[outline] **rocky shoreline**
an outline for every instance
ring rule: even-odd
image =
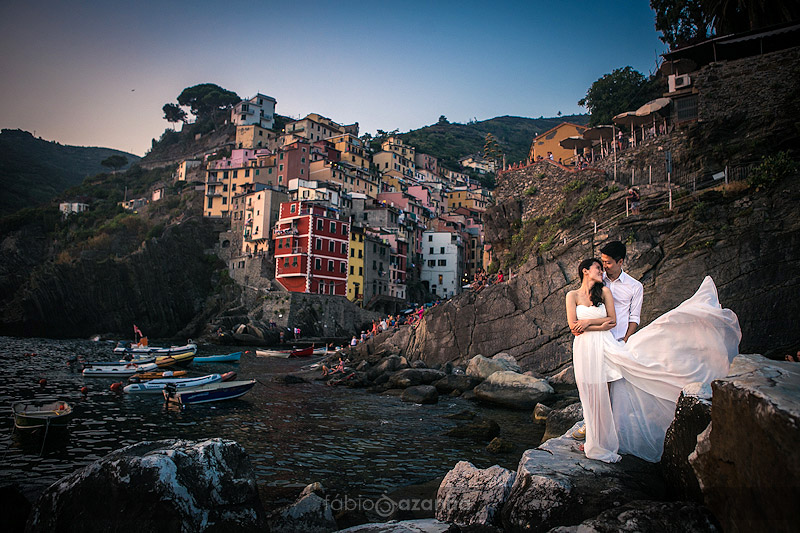
[[[588,460],[570,433],[583,416],[575,392],[564,385],[569,376],[545,379],[521,373],[513,358],[503,353],[491,358],[476,355],[463,367],[447,364],[429,369],[420,361],[410,362],[398,354],[350,361],[351,369],[321,377],[319,367],[282,377],[288,383],[317,379],[340,380],[339,385],[368,388],[376,393],[399,394],[404,401],[419,403],[457,394],[479,401],[531,410],[531,419],[547,426],[542,444],[524,451],[515,472],[496,465],[482,470],[455,457],[453,469],[441,480],[385,495],[365,512],[354,512],[331,500],[319,483],[311,483],[288,505],[276,506],[259,495],[253,468],[244,449],[232,440],[142,442],[112,453],[50,486],[35,504],[27,522],[27,531],[205,531],[212,530],[265,531],[347,531],[646,531],[787,530],[798,516],[796,500],[800,467],[793,451],[800,425],[800,364],[771,361],[759,355],[737,355],[728,377],[709,384],[694,384],[686,388],[677,402],[676,417],[666,436],[664,458],[656,465],[626,455],[617,465]],[[502,447],[494,421],[464,411],[454,435]]]

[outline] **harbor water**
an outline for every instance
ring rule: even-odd
[[[538,444],[544,428],[532,422],[530,412],[488,408],[459,398],[441,397],[436,405],[417,405],[403,402],[395,395],[372,394],[364,390],[325,386],[323,381],[287,385],[275,379],[319,359],[285,359],[256,357],[254,353],[244,353],[240,364],[191,365],[190,375],[236,370],[239,379],[259,379],[257,386],[241,399],[179,408],[165,405],[162,395],[131,395],[110,391],[110,385],[119,379],[83,378],[80,365],[67,363],[76,355],[87,361],[114,361],[113,342],[0,337],[0,374],[5,377],[0,388],[0,408],[7,415],[0,418],[0,484],[14,483],[32,502],[49,484],[119,448],[143,441],[180,438],[194,440],[218,437],[236,440],[249,454],[260,490],[294,492],[313,482],[321,482],[329,493],[351,497],[376,498],[391,491],[441,478],[460,460],[468,460],[481,469],[496,464],[514,470],[523,451]],[[58,398],[73,403],[76,415],[68,430],[50,435],[25,435],[13,430],[12,402],[32,398]],[[445,436],[445,432],[465,422],[445,417],[468,410],[499,423],[503,439],[516,445],[514,450],[503,454],[490,454],[485,443]],[[201,346],[198,355],[229,353],[247,348],[237,347]],[[84,398],[80,391],[85,385],[89,390]]]

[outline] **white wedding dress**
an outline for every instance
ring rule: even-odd
[[[737,355],[741,334],[737,316],[729,309],[721,309],[716,288],[711,277],[706,277],[698,290],[692,297],[632,335],[627,344],[614,339],[610,331],[589,331],[575,337],[573,347],[574,370],[587,428],[585,450],[587,457],[608,462],[620,461],[620,453],[632,454],[651,462],[660,461],[666,431],[674,416],[677,399],[683,387],[694,382],[709,382],[727,375],[730,362]],[[577,319],[601,318],[608,315],[602,303],[596,307],[577,305]]]

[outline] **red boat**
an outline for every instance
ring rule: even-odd
[[[315,349],[313,345],[306,348],[294,350],[289,353],[289,357],[293,357],[310,356],[314,354]]]

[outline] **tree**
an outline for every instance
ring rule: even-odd
[[[709,0],[650,0],[650,7],[656,12],[655,29],[662,33],[660,40],[669,45],[671,50],[683,45],[692,44],[708,39],[712,32],[712,18],[705,7]]]
[[[483,151],[483,156],[486,160],[493,161],[499,166],[502,164],[503,152],[498,142],[492,133],[486,133]]]
[[[129,163],[126,157],[119,155],[112,155],[105,159],[100,162],[101,165],[114,170],[115,172],[123,167]]]
[[[445,115],[440,115],[438,122],[439,125],[449,124],[449,122]]]
[[[167,103],[161,108],[164,113],[164,117],[169,123],[185,122],[187,117],[187,113],[178,105],[173,103]]]
[[[193,86],[184,89],[178,97],[178,105],[190,107],[191,111],[198,119],[213,118],[221,111],[229,109],[234,105],[241,101],[240,97],[234,92],[225,89],[215,84],[207,83]]]
[[[591,115],[589,125],[610,124],[613,116],[625,111],[635,110],[645,103],[659,96],[663,91],[659,80],[654,79],[648,80],[644,75],[627,65],[623,68],[617,69],[597,80],[590,87],[585,98],[581,99],[578,104],[587,108]]]

